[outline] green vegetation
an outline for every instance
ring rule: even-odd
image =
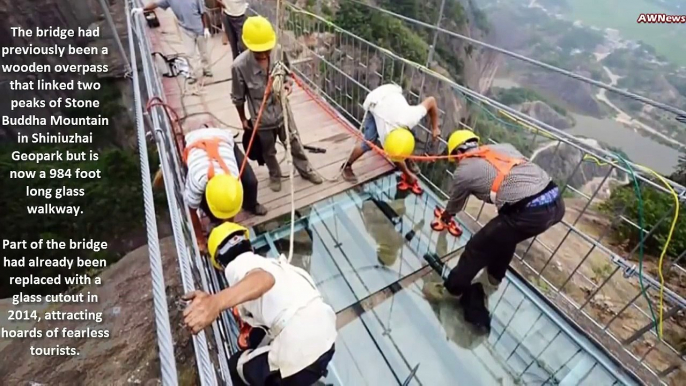
[[[342,28],[391,51],[407,59],[420,63],[425,63],[428,52],[428,45],[424,40],[408,27],[404,25],[402,21],[389,15],[371,12],[369,8],[359,4],[350,2],[342,2],[333,22]]]
[[[61,241],[89,239],[103,240],[109,243],[123,242],[132,235],[132,231],[141,231],[143,224],[143,209],[140,177],[139,156],[135,150],[116,146],[113,127],[87,127],[81,128],[70,128],[69,132],[92,133],[96,144],[32,144],[20,145],[23,152],[53,152],[57,148],[64,151],[87,152],[97,149],[100,156],[97,161],[76,162],[72,161],[54,161],[35,164],[24,162],[18,168],[16,163],[10,161],[12,152],[17,150],[17,143],[3,143],[0,147],[0,174],[2,178],[2,198],[0,205],[3,221],[2,235],[4,239],[33,241],[41,238]],[[8,177],[11,170],[31,170],[48,172],[52,169],[76,169],[88,170],[101,170],[101,179],[56,178],[12,180]],[[115,86],[103,82],[103,90],[81,97],[100,100],[102,107],[96,111],[109,119],[122,110],[119,93]],[[82,273],[94,273],[85,269],[47,268],[5,268],[0,275],[0,282],[7,284],[10,277],[34,275],[39,276],[72,275]],[[69,215],[27,215],[26,205],[41,205],[48,202],[58,205],[80,205],[84,213],[76,217]],[[26,186],[33,188],[49,188],[55,190],[63,187],[85,190],[85,196],[46,199],[38,197],[27,197]],[[24,255],[28,259],[39,255],[42,259],[61,258],[66,255],[66,251],[44,249],[36,252],[8,250],[5,256],[12,261]],[[106,259],[109,264],[117,261],[121,256],[114,248],[95,253],[83,251],[78,255],[85,259]],[[21,290],[25,293],[42,294],[60,292],[67,289],[68,285],[50,286],[29,286]],[[0,286],[0,298],[9,297],[17,291],[18,286]],[[95,111],[81,110],[63,110],[65,116],[84,116]],[[40,221],[41,233],[37,233],[36,221]],[[73,257],[79,253],[70,251],[68,256]],[[150,165],[158,165],[153,158]]]
[[[645,250],[646,256],[659,256],[667,238],[672,223],[674,201],[672,196],[656,189],[651,187],[642,187],[641,194],[643,200],[645,228],[649,231],[659,222],[666,213],[668,214],[667,220],[661,222],[658,226],[657,231],[645,240]],[[599,206],[602,211],[612,216],[617,216],[625,206],[624,216],[634,223],[638,224],[638,203],[632,183],[614,190],[609,199]],[[686,208],[681,204],[679,216],[671,241],[667,251],[668,255],[674,258],[686,249]],[[636,246],[640,239],[639,229],[623,221],[613,229],[613,236],[618,243],[630,249]],[[670,178],[679,179],[679,175],[674,175]],[[686,164],[682,160],[682,167]]]
[[[571,11],[570,20],[580,20],[587,25],[591,25],[601,28],[612,28],[618,30],[623,37],[634,40],[640,40],[654,47],[656,52],[681,65],[686,65],[686,42],[683,38],[683,24],[651,24],[637,23],[638,16],[642,13],[661,13],[672,14],[674,13],[664,9],[662,4],[657,4],[648,0],[605,0],[601,1],[593,0],[570,0]]]
[[[526,102],[537,101],[543,101],[558,113],[563,116],[567,116],[567,111],[563,108],[555,104],[550,102],[539,94],[532,90],[519,87],[513,87],[511,88],[502,88],[496,89],[495,96],[496,100],[506,105],[511,106],[518,105]]]

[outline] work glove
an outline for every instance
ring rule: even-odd
[[[131,11],[131,15],[134,16],[138,14],[144,13],[143,12],[143,8],[132,8]]]
[[[211,37],[211,34],[208,28],[205,28],[204,31],[204,37],[208,39]]]

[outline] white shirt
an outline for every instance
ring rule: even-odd
[[[239,16],[244,15],[248,7],[247,1],[243,0],[221,0],[224,4],[224,13],[231,16]]]
[[[380,144],[383,146],[386,135],[392,130],[399,127],[405,127],[410,129],[419,124],[422,119],[426,116],[427,112],[426,108],[422,105],[410,106],[403,95],[401,86],[393,84],[387,84],[378,87],[370,92],[363,104],[363,108],[371,113],[375,121]]]
[[[315,362],[319,357],[331,348],[337,338],[336,323],[336,315],[332,308],[324,302],[311,277],[306,271],[279,260],[260,256],[248,251],[239,256],[225,267],[225,275],[230,286],[234,285],[244,278],[250,271],[261,269],[271,274],[275,281],[274,286],[258,299],[241,304],[238,309],[242,319],[252,326],[264,326],[271,330],[283,328],[270,345],[269,356],[270,367],[278,369],[284,378],[296,373]]]
[[[187,204],[192,208],[198,208],[202,200],[207,185],[210,160],[205,151],[198,148],[194,148],[190,150],[187,160],[187,169],[188,169],[184,194],[184,198]],[[214,138],[218,138],[222,141],[219,145],[219,154],[233,176],[239,176],[239,170],[235,156],[233,134],[231,130],[215,128],[204,128],[189,132],[185,137],[186,145],[189,146],[195,142],[200,140]],[[217,161],[213,161],[215,175],[224,174],[224,171]]]

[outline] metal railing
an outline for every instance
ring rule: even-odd
[[[548,167],[557,165],[563,172],[554,175],[568,197],[568,216],[562,223],[518,249],[515,267],[576,324],[639,377],[650,383],[660,382],[667,383],[684,375],[683,351],[685,343],[673,338],[686,335],[683,317],[686,301],[675,291],[665,290],[665,340],[658,340],[653,329],[647,304],[640,295],[634,259],[639,247],[633,245],[620,248],[610,241],[611,230],[639,228],[630,215],[631,204],[616,209],[614,216],[598,210],[596,203],[607,200],[608,185],[626,181],[633,168],[619,163],[611,152],[543,123],[484,96],[450,79],[449,72],[435,64],[435,49],[441,29],[435,29],[431,45],[427,44],[426,65],[433,64],[431,71],[337,26],[322,17],[311,14],[291,5],[285,5],[281,23],[281,43],[289,52],[296,74],[344,117],[357,126],[363,114],[361,104],[368,91],[383,83],[393,82],[403,86],[411,103],[430,95],[436,96],[441,107],[442,127],[450,129],[465,126],[472,128],[490,142],[511,142],[526,155]],[[166,188],[184,291],[197,287],[214,292],[223,286],[223,279],[200,257],[189,213],[181,197],[184,169],[175,145],[174,128],[162,107],[152,107],[148,115],[150,127],[159,152]],[[204,333],[193,338],[201,385],[217,384],[217,377],[230,384],[227,359],[234,350],[235,330],[231,317],[226,313],[211,327],[217,350],[211,350]],[[135,39],[141,55],[146,98],[165,97],[153,59],[150,42],[144,31],[143,17],[134,18]],[[438,162],[422,165],[423,177],[443,198],[451,177],[450,165]],[[470,201],[464,212],[477,229],[496,214],[489,207]],[[684,270],[678,263],[684,259],[685,251],[669,251],[668,286],[672,288],[674,275],[684,275]],[[650,228],[644,230],[646,239],[665,232],[662,228],[669,224],[670,210],[658,215]],[[637,178],[643,190],[666,196],[667,189],[641,173]],[[275,21],[276,12],[274,2],[256,1],[251,4],[255,11]],[[435,149],[426,141],[428,131],[422,126],[423,151],[430,153],[445,149],[445,141]],[[654,301],[659,281],[644,274],[649,293]],[[686,189],[671,182],[682,203],[686,197]],[[590,189],[586,176],[597,176],[596,186]],[[600,233],[590,226],[595,222],[602,224]]]
[[[164,178],[167,199],[181,277],[184,292],[199,289],[210,292],[215,292],[220,289],[216,273],[207,260],[201,258],[189,210],[185,204],[182,195],[185,175],[184,168],[176,143],[177,133],[164,107],[159,104],[139,112],[145,116],[148,136],[156,145]],[[212,324],[212,334],[215,344],[212,348],[204,331],[192,337],[199,380],[201,385],[232,385],[228,370],[228,356],[236,349],[229,346],[229,342],[236,337],[225,313],[219,320]],[[135,72],[131,75],[135,78],[142,77],[145,83],[140,87],[145,103],[157,97],[164,101],[165,95],[161,82],[162,78],[154,62],[152,47],[143,15],[132,18],[133,32],[129,37],[139,49],[141,60],[142,74]],[[127,7],[143,7],[141,0],[132,0],[127,3]],[[167,370],[162,360],[163,373]]]
[[[637,183],[644,195],[668,201],[671,188],[682,203],[686,201],[686,189],[670,180],[667,188],[631,162],[624,163],[613,153],[596,142],[576,137],[537,120],[451,80],[449,72],[434,63],[432,69],[409,61],[402,56],[339,27],[326,18],[286,3],[281,14],[281,42],[295,64],[293,70],[306,84],[356,127],[363,115],[362,102],[370,90],[384,83],[393,82],[403,87],[411,104],[429,95],[435,96],[439,103],[444,134],[460,126],[474,129],[485,142],[509,142],[545,168],[563,189],[568,208],[565,219],[546,233],[519,247],[514,264],[516,269],[531,282],[577,325],[638,377],[649,383],[670,383],[685,375],[683,355],[686,344],[686,323],[683,318],[686,301],[678,288],[679,280],[686,272],[680,265],[686,253],[679,244],[668,250],[663,271],[667,280],[664,295],[664,340],[657,339],[648,305],[641,293],[636,262],[639,251],[638,242],[619,246],[613,236],[618,232],[639,234],[636,218],[636,201],[626,198],[618,201],[615,187],[628,183],[635,169]],[[657,214],[658,208],[650,208],[649,224],[642,229],[647,244],[662,245],[674,211],[674,205]],[[451,166],[443,161],[422,165],[424,179],[444,198],[451,179]],[[471,199],[464,212],[477,229],[497,214],[492,208]],[[643,274],[643,282],[655,308],[660,284],[656,277],[654,260],[649,260]],[[273,2],[256,1],[252,3],[254,11],[275,21],[276,11]],[[424,152],[431,153],[446,149],[444,140],[436,147],[427,142],[428,130],[423,126],[418,136]],[[472,56],[481,54],[480,50],[473,50]],[[434,47],[427,45],[430,53]]]

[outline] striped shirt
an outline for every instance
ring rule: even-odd
[[[490,193],[492,185],[498,173],[496,168],[483,158],[474,157],[460,160],[454,173],[454,177],[450,191],[450,197],[446,209],[450,213],[454,214],[462,210],[466,201],[470,194],[482,201],[490,203]],[[499,211],[506,204],[513,204],[540,193],[547,187],[551,180],[548,174],[536,164],[528,161],[513,167],[509,173],[504,179],[496,196],[495,204]],[[526,158],[510,144],[488,145],[494,151],[513,158]]]
[[[189,153],[187,160],[187,175],[184,196],[187,205],[193,208],[198,208],[203,198],[208,179],[208,171],[210,164],[210,160],[205,151],[197,148],[192,148]],[[239,170],[234,151],[233,131],[229,130],[216,128],[204,128],[192,131],[186,135],[185,139],[187,146],[191,145],[198,140],[217,138],[221,139],[219,146],[219,154],[229,169],[232,176],[239,176]],[[212,160],[215,175],[225,173],[218,162]]]

